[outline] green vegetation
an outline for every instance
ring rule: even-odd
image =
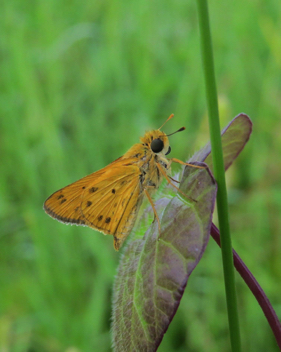
[[[165,127],[163,131],[171,132],[184,125],[188,130],[171,137],[172,151],[171,156],[185,160],[209,140],[203,76],[201,65],[196,3],[181,1],[169,2],[151,1],[131,2],[124,0],[81,2],[74,0],[70,2],[4,0],[1,23],[0,113],[0,349],[9,351],[68,352],[111,351],[110,325],[112,285],[120,254],[114,251],[111,237],[101,235],[88,228],[64,225],[49,218],[42,209],[43,202],[52,192],[104,166],[124,153],[146,130],[159,127],[172,112],[176,115]],[[281,247],[281,191],[280,174],[281,92],[280,31],[281,4],[272,1],[239,2],[214,2],[209,4],[210,10],[221,123],[222,128],[238,113],[245,112],[251,117],[254,125],[251,140],[227,174],[231,232],[233,245],[262,286],[280,317]],[[229,336],[220,250],[211,238],[202,260],[192,275],[178,311],[159,348],[159,352],[174,351],[215,352],[229,350]],[[278,351],[271,331],[256,301],[240,277],[236,274],[242,349],[249,352]]]
[[[218,96],[216,84],[213,46],[211,36],[211,30],[208,6],[208,0],[197,0],[198,14],[198,19],[200,31],[202,60],[205,84],[209,122],[211,151],[213,164],[213,171],[217,184],[217,211],[221,245],[223,267],[227,308],[228,312],[229,330],[231,346],[231,350],[237,352],[241,352],[241,342],[237,303],[236,288],[234,270],[233,251],[230,230],[228,204],[223,148],[220,129],[219,111],[218,102]]]

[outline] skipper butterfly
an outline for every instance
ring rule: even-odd
[[[160,229],[160,222],[151,197],[151,193],[158,188],[163,178],[181,193],[180,189],[171,182],[172,178],[168,176],[172,162],[195,167],[201,167],[186,163],[174,158],[168,159],[167,156],[171,150],[168,137],[185,129],[184,127],[169,135],[159,130],[174,116],[173,113],[159,129],[146,132],[144,136],[140,138],[140,142],[134,145],[121,157],[102,169],[87,176],[53,193],[44,203],[44,209],[47,214],[61,222],[91,227],[105,234],[114,235],[114,248],[118,250],[131,231],[135,223],[139,209],[146,195],[152,207]]]

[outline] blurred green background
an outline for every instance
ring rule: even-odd
[[[1,62],[0,69],[0,156],[0,351],[57,352],[111,351],[110,325],[112,286],[120,254],[114,251],[111,237],[101,235],[88,228],[64,225],[51,219],[42,210],[43,201],[54,191],[106,165],[124,153],[147,130],[159,127],[172,112],[175,116],[163,130],[169,133],[184,125],[188,130],[172,137],[172,156],[185,160],[209,140],[200,52],[196,5],[194,1],[124,0],[69,1],[39,0],[35,1],[3,0],[2,7],[0,43]],[[223,128],[237,113],[246,112],[251,118],[255,127],[250,141],[227,175],[233,245],[265,290],[277,313],[281,317],[280,289],[281,285],[281,184],[280,180],[281,124],[281,3],[271,0],[249,1],[238,0],[234,2],[212,1],[210,7],[221,122]],[[206,252],[190,279],[178,311],[159,348],[160,352],[173,351],[230,351],[220,250],[211,238]],[[243,351],[278,351],[263,313],[241,278],[237,274],[237,287]]]

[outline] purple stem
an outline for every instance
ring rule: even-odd
[[[250,289],[258,302],[264,313],[272,330],[275,337],[277,343],[281,351],[281,324],[269,300],[260,285],[239,256],[233,248],[234,266]],[[220,234],[218,228],[212,223],[211,231],[211,235],[218,245],[220,246]]]

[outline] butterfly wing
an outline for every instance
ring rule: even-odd
[[[134,224],[137,215],[137,211],[142,202],[143,196],[142,187],[139,176],[140,172],[138,167],[128,160],[123,160],[120,158],[108,166],[69,185],[56,192],[49,197],[44,204],[44,208],[47,214],[60,221],[74,224],[88,226],[98,230],[106,234],[110,234],[114,235],[114,247],[118,250],[123,242],[130,232]]]

